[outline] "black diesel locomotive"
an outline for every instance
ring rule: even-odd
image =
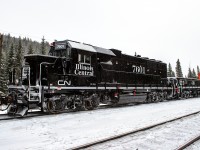
[[[52,44],[48,55],[43,55],[33,54],[24,56],[25,60],[20,79],[15,80],[15,75],[13,72],[10,78],[9,93],[4,99],[2,98],[1,103],[9,103],[8,112],[10,114],[18,114],[22,116],[26,114],[29,109],[36,109],[40,107],[41,111],[54,113],[69,109],[80,110],[85,109],[90,110],[98,107],[100,103],[114,105],[118,103],[143,102],[152,102],[183,97],[187,98],[193,96],[197,96],[200,92],[200,83],[198,79],[175,78],[167,78],[167,65],[161,61],[151,59],[137,55],[133,56],[122,54],[120,50],[112,49],[107,49],[69,40],[57,41]]]

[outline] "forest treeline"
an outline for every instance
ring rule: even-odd
[[[44,37],[41,37],[41,42],[33,41],[32,39],[25,37],[13,37],[9,34],[2,34],[4,35],[0,35],[1,38],[0,43],[0,91],[5,92],[7,89],[7,84],[9,77],[9,72],[13,71],[15,68],[16,78],[19,78],[20,74],[21,68],[23,64],[24,55],[29,54],[47,54],[49,50],[49,43],[46,41],[45,41]]]
[[[170,77],[178,77],[193,78],[198,78],[199,76],[200,70],[198,64],[196,69],[193,68],[193,69],[189,67],[188,72],[188,74],[184,76],[183,76],[181,64],[179,58],[176,63],[175,71],[173,70],[171,64],[169,63],[167,67],[167,76]]]

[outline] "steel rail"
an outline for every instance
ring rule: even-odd
[[[194,143],[195,142],[199,140],[200,140],[200,135],[195,136],[197,137],[192,138],[185,143],[178,147],[176,150],[182,150],[188,147]]]
[[[151,125],[144,127],[134,130],[126,132],[116,135],[104,138],[91,142],[69,148],[69,150],[77,150],[91,147],[92,146],[93,146],[103,143],[117,139],[124,137],[128,135],[134,134],[139,132],[146,131],[153,128],[166,124],[172,122],[179,120],[183,118],[186,118],[200,113],[200,111],[198,111],[185,115],[178,117],[176,117],[176,118],[161,122]]]

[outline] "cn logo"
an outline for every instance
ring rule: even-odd
[[[71,85],[71,81],[62,80],[58,80],[58,85],[64,86],[69,85]]]

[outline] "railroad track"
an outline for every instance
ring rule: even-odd
[[[133,135],[137,133],[149,130],[153,128],[155,128],[165,124],[179,120],[185,118],[195,115],[200,113],[200,111],[196,111],[198,112],[195,112],[172,119],[162,122],[148,126],[134,130],[127,132],[116,135],[109,137],[108,137],[98,140],[92,142],[86,143],[85,144],[69,148],[71,149],[69,150],[77,150],[81,149],[90,148],[93,146],[95,146],[108,142],[114,141],[114,140],[122,138],[129,135]],[[181,150],[185,148],[185,146],[187,146],[196,141],[199,139],[200,139],[200,136],[198,136],[193,139],[189,140],[188,142],[177,148],[177,150]]]
[[[195,136],[197,137],[191,138],[191,139],[187,141],[176,149],[177,150],[182,150],[188,147],[199,140],[200,140],[200,135]]]

